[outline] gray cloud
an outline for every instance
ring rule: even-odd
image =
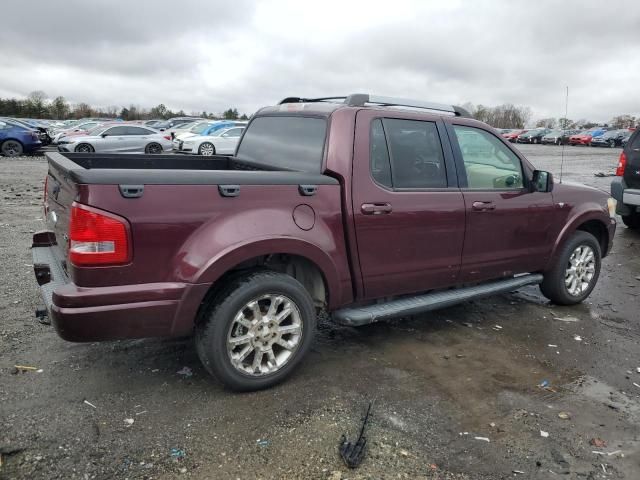
[[[100,106],[137,104],[148,108],[162,102],[174,109],[220,111],[233,105],[248,113],[290,95],[318,96],[362,92],[445,101],[494,105],[508,102],[530,106],[536,116],[560,116],[563,112],[565,84],[570,86],[570,117],[605,121],[619,113],[640,114],[640,99],[635,87],[639,73],[640,11],[633,0],[615,2],[608,9],[597,1],[479,2],[431,2],[395,0],[391,10],[388,2],[342,2],[327,0],[321,3],[276,1],[269,2],[124,1],[67,1],[63,2],[4,0],[2,10],[4,18],[28,18],[28,28],[19,22],[4,22],[0,34],[0,96],[24,95],[33,90],[43,90],[51,96],[63,95],[73,102],[86,102]]]

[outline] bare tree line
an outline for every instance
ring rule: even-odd
[[[22,118],[49,119],[63,120],[72,119],[78,119],[90,117],[109,118],[120,118],[127,120],[165,119],[177,116],[183,116],[187,115],[184,110],[174,111],[161,104],[149,109],[133,105],[126,107],[110,106],[105,108],[92,106],[86,103],[70,104],[62,95],[49,100],[45,93],[41,91],[34,91],[29,94],[26,99],[6,98],[0,98],[0,116],[6,116]],[[214,119],[222,118],[229,119],[247,119],[246,114],[239,115],[237,108],[230,108],[221,113],[192,112],[188,115]]]

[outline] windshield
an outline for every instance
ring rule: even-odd
[[[237,158],[256,164],[260,164],[285,170],[292,170],[310,172],[321,172],[326,130],[326,120],[322,118],[295,116],[267,116],[256,118],[250,123],[238,148]]]
[[[200,122],[202,123],[197,123],[188,130],[191,132],[197,134],[199,134],[206,130],[210,125],[210,123],[208,122]]]
[[[553,130],[549,132],[546,134],[549,136],[559,136],[563,134],[564,133],[560,130]]]
[[[101,125],[99,126],[94,127],[86,132],[89,134],[87,135],[94,136],[98,135],[108,127]]]

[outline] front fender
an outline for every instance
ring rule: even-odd
[[[611,227],[611,222],[608,214],[603,214],[601,207],[595,203],[587,203],[571,211],[567,220],[557,237],[554,243],[553,249],[546,267],[545,271],[549,270],[554,266],[561,249],[564,244],[567,240],[578,228],[582,224],[591,220],[595,220],[601,223],[605,228],[609,237],[607,242],[610,246],[613,235],[611,228],[615,228],[615,224]],[[603,256],[608,252],[602,251]]]

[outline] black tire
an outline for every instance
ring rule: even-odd
[[[610,139],[608,143],[608,145],[610,148],[614,148],[616,147],[616,143],[614,139]]]
[[[312,299],[303,286],[295,279],[285,274],[271,271],[260,270],[232,278],[213,298],[208,301],[196,327],[195,340],[197,353],[206,370],[229,388],[238,391],[251,391],[267,388],[277,384],[290,375],[311,347],[316,327],[316,313]],[[296,348],[282,366],[276,371],[259,375],[251,375],[236,368],[231,361],[227,348],[227,340],[235,323],[236,318],[252,301],[267,295],[283,295],[297,307],[302,326],[300,337]],[[255,358],[256,348],[251,339],[251,352],[246,358]]]
[[[212,156],[216,154],[216,150],[214,145],[212,143],[208,142],[204,142],[199,146],[198,151],[198,155],[208,156]]]
[[[81,143],[75,147],[74,152],[79,153],[93,153],[96,151],[95,150],[92,145],[85,143]]]
[[[623,223],[629,228],[635,230],[640,229],[640,213],[638,212],[633,212],[628,215],[623,215],[622,218]]]
[[[3,142],[0,148],[0,150],[4,156],[9,157],[17,157],[23,155],[24,149],[22,143],[17,140],[10,139]]]
[[[557,264],[549,271],[544,274],[544,280],[540,285],[540,289],[544,296],[556,304],[561,305],[572,305],[580,303],[587,298],[597,283],[601,267],[601,249],[598,241],[592,234],[582,231],[575,231],[566,242],[558,256]],[[594,254],[594,263],[595,271],[585,290],[578,294],[574,295],[570,293],[566,285],[565,280],[571,256],[578,247],[590,247]]]
[[[161,145],[155,142],[148,144],[145,148],[145,153],[148,154],[160,154],[164,151]]]

